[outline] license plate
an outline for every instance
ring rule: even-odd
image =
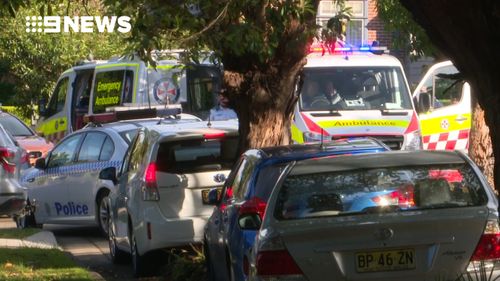
[[[203,204],[209,204],[209,200],[208,195],[211,189],[204,189],[200,191],[202,192],[202,200]],[[220,197],[222,192],[222,188],[218,188],[217,191],[217,199],[218,201]]]
[[[356,262],[356,271],[361,273],[370,272],[388,271],[409,270],[416,268],[416,258],[414,249],[395,249],[391,250],[375,251],[363,252],[359,252],[355,254]]]

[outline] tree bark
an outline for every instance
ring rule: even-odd
[[[422,26],[431,40],[453,63],[471,85],[473,93],[484,113],[485,122],[489,129],[492,145],[494,159],[500,159],[500,115],[497,111],[500,107],[500,70],[498,63],[500,56],[497,45],[500,40],[500,2],[496,0],[483,0],[479,1],[459,0],[450,1],[442,0],[399,0],[411,12],[416,22]],[[493,172],[496,189],[500,191],[500,163],[495,163]],[[479,163],[487,163],[488,159],[480,159]],[[472,139],[475,143],[480,140]],[[480,154],[487,155],[487,151]],[[478,120],[472,120],[473,124]]]
[[[494,172],[493,174],[494,166],[493,149],[491,141],[489,129],[485,122],[484,112],[477,102],[473,102],[472,122],[472,126],[469,139],[469,155],[481,169],[483,173],[486,177],[490,185],[494,187]]]

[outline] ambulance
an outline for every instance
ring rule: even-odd
[[[451,61],[445,61],[432,65],[429,69],[415,89],[413,96],[417,104],[417,110],[419,114],[424,149],[433,150],[467,150],[469,145],[469,137],[471,125],[471,86],[466,82],[462,81],[456,68]]]
[[[383,48],[367,47],[356,48],[348,47],[337,47],[332,51],[325,50],[325,48],[313,46],[307,58],[307,62],[303,70],[301,87],[297,87],[299,99],[295,107],[293,124],[291,129],[294,142],[298,143],[350,137],[367,136],[375,137],[383,142],[393,150],[414,150],[422,148],[421,134],[419,122],[402,65],[398,59],[386,53]]]
[[[216,94],[220,89],[222,72],[219,67],[206,60],[199,63],[183,64],[180,58],[182,52],[174,52],[171,59],[158,61],[157,67],[152,67],[137,58],[124,57],[106,61],[91,61],[73,67],[67,70],[60,76],[48,103],[43,100],[39,101],[39,112],[40,118],[37,123],[36,131],[47,139],[55,143],[66,135],[81,128],[85,125],[83,116],[98,114],[116,110],[122,110],[142,108],[159,107],[169,104],[181,104],[184,113],[194,113],[203,118],[207,117],[210,109],[216,104]]]

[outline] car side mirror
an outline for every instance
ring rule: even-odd
[[[431,95],[428,93],[420,93],[418,101],[418,104],[417,109],[418,113],[428,112],[430,110],[431,106]]]
[[[44,158],[38,158],[35,162],[35,166],[33,166],[37,169],[43,170],[46,169],[46,161],[45,163],[46,159]]]
[[[262,222],[261,217],[256,213],[250,213],[246,214],[243,214],[238,217],[238,223],[241,229],[244,230],[259,230]]]
[[[102,180],[109,180],[111,181],[116,185],[118,181],[117,178],[116,171],[116,167],[108,167],[100,171],[99,176],[98,178]]]
[[[47,114],[46,104],[46,100],[45,98],[41,98],[38,103],[38,112],[40,116],[46,116]]]

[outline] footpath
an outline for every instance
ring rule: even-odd
[[[53,233],[49,231],[41,231],[31,236],[27,237],[23,239],[8,239],[0,238],[0,248],[8,248],[31,247],[47,249],[55,248],[63,250],[58,246],[57,241]],[[9,229],[16,228],[16,224],[12,219],[8,218],[0,218],[0,229]]]

